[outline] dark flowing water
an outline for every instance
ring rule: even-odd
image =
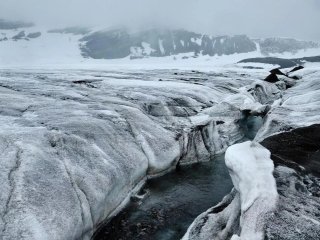
[[[209,162],[182,167],[178,170],[156,179],[149,181],[144,189],[150,194],[140,202],[133,202],[125,209],[107,224],[97,231],[93,239],[98,240],[145,240],[171,240],[180,239],[184,234],[189,226],[197,216],[222,200],[223,197],[231,191],[233,185],[224,162],[224,154]]]

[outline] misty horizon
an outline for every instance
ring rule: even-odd
[[[66,2],[61,0],[55,1],[26,0],[21,3],[19,0],[1,0],[0,5],[0,18],[12,21],[19,21],[32,22],[38,26],[49,28],[60,28],[74,26],[112,28],[119,26],[137,30],[157,27],[186,29],[190,31],[212,35],[239,35],[244,34],[253,38],[282,37],[316,41],[320,42],[320,31],[317,31],[317,24],[320,20],[320,3],[316,0],[308,0],[304,1],[294,0],[269,1],[237,0],[218,1],[202,0],[195,1],[187,0],[165,1],[149,0],[138,0],[134,1],[124,0],[117,1],[87,0],[73,0]]]

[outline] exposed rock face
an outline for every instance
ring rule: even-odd
[[[271,73],[267,78],[266,76],[265,81],[272,83],[275,83],[279,81],[278,76],[277,78],[277,74],[273,73]]]
[[[103,58],[108,59],[128,57],[129,55],[133,58],[138,58],[148,56],[168,56],[183,53],[188,53],[192,52],[196,54],[211,55],[209,56],[217,55],[250,52],[257,50],[254,42],[247,37],[242,35],[231,37],[226,36],[218,37],[212,37],[182,30],[177,30],[171,31],[152,30],[135,33],[130,33],[124,29],[120,30],[114,30],[103,32],[96,32],[82,38],[83,44],[82,50],[84,55],[94,58]]]
[[[275,163],[292,167],[293,168],[300,172],[305,172],[320,177],[320,125],[311,125],[313,126],[295,129],[291,131],[278,134],[265,139],[262,143],[265,147],[271,150],[272,154],[272,158]]]
[[[115,213],[145,179],[147,175],[160,175],[177,165],[208,159],[211,155],[220,152],[244,136],[238,123],[242,116],[242,109],[256,109],[254,97],[245,89],[251,89],[259,75],[250,72],[246,74],[230,72],[204,74],[200,72],[185,72],[177,73],[165,71],[108,72],[96,71],[9,71],[2,70],[0,80],[0,114],[1,130],[0,145],[1,153],[0,176],[2,193],[0,199],[0,231],[3,239],[89,239],[97,225],[107,217]],[[265,92],[273,96],[272,91]],[[160,76],[163,81],[158,81]]]
[[[274,68],[276,69],[272,69],[270,72],[271,74],[282,75],[286,75],[278,68]]]

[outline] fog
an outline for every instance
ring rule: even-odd
[[[183,28],[194,31],[216,35],[232,34],[246,34],[252,37],[264,37],[277,36],[320,41],[320,29],[318,25],[320,21],[320,0],[0,0],[0,18],[15,20],[31,21],[39,25],[50,27],[72,26],[76,25],[85,26],[98,26],[109,27],[121,25],[132,27],[144,27],[161,26],[177,28]]]

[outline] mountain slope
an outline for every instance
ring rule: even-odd
[[[170,31],[168,30],[162,31],[155,29],[147,31],[144,31],[132,34],[129,33],[125,30],[114,30],[103,32],[96,32],[84,37],[79,41],[83,42],[82,49],[84,55],[94,58],[102,58],[109,59],[126,57],[130,55],[133,58],[139,58],[149,56],[153,56],[160,57],[192,52],[196,54],[200,54],[212,56],[216,55],[240,53],[251,52],[257,50],[255,43],[246,36],[243,35],[230,37],[229,36],[213,37],[183,30],[176,30]]]
[[[297,58],[296,54],[303,52],[303,56],[311,56],[320,55],[320,44],[312,42],[300,41],[293,39],[276,38],[262,39],[252,39],[245,35],[227,36],[213,36],[182,30],[174,30],[152,29],[133,32],[123,28],[108,30],[102,29],[92,29],[80,27],[71,27],[60,29],[45,29],[37,27],[30,23],[11,22],[0,20],[0,66],[15,65],[71,64],[86,63],[106,63],[104,59],[131,59],[155,57],[168,57],[172,56],[171,60],[203,57],[204,62],[211,58],[218,63],[222,56],[231,56],[230,59],[234,63],[242,59],[256,57],[270,56],[274,57],[293,58]],[[312,51],[312,54],[305,52],[305,50]],[[240,54],[248,54],[243,56]]]

